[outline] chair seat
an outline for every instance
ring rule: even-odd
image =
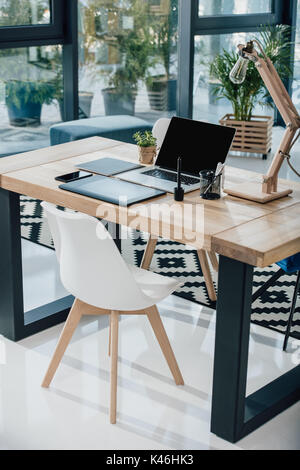
[[[128,115],[116,115],[112,116],[102,116],[65,122],[53,125],[50,129],[50,139],[51,145],[56,145],[77,140],[95,136],[103,137],[129,143],[134,143],[133,134],[138,131],[152,130],[152,125],[146,121],[137,117]]]
[[[287,273],[291,274],[296,272],[299,271],[300,271],[300,253],[299,253],[285,259],[281,261],[276,263],[277,265]]]
[[[162,300],[173,293],[178,288],[183,285],[183,283],[168,277],[149,271],[136,267],[137,266],[128,265],[137,283],[145,296],[149,298],[149,306]]]

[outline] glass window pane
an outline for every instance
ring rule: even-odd
[[[128,0],[124,1],[110,0],[79,0],[79,87],[80,117],[92,115],[119,114],[135,114],[153,123],[160,115],[173,115],[176,111],[177,64],[178,8],[178,0]]]
[[[293,101],[296,106],[300,106],[300,0],[298,0],[297,5],[297,18],[296,29],[295,48],[294,69],[293,92]]]
[[[62,46],[41,46],[34,47],[0,50],[0,156],[36,149],[50,145],[49,136],[49,128],[53,124],[61,121],[60,106],[63,98],[62,79]]]
[[[50,7],[50,0],[0,0],[0,26],[16,26],[42,24],[49,24],[51,20]]]
[[[271,0],[199,0],[199,16],[221,15],[244,14],[267,13],[271,12],[271,8],[272,4]]]
[[[230,52],[237,51],[236,47],[239,43],[244,44],[249,38],[249,33],[233,33],[231,34],[195,36],[195,53],[194,80],[193,103],[193,118],[216,123],[227,114],[233,114],[233,107],[230,101],[223,97],[220,99],[216,97],[215,92],[217,83],[217,79],[211,76],[210,70],[210,66],[216,56],[224,50]],[[254,109],[254,114],[265,115],[272,115],[273,111],[269,108],[262,109],[258,104]],[[252,38],[256,33],[251,33]]]

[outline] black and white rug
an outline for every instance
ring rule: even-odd
[[[193,248],[163,239],[158,242],[151,265],[151,270],[163,275],[175,277],[185,284],[174,294],[189,300],[215,309],[215,303],[210,302],[196,252]],[[252,322],[284,333],[286,326],[295,285],[296,275],[287,275],[281,277],[276,283],[254,303],[251,318]],[[36,243],[53,248],[53,244],[47,222],[43,217],[43,212],[39,201],[21,195],[21,231],[22,237]],[[138,265],[140,264],[147,241],[147,235],[139,232],[129,231],[127,237],[122,238],[122,254],[128,263]],[[265,283],[274,272],[279,269],[277,265],[262,269],[255,268],[253,288],[255,290]],[[300,339],[300,303],[298,299],[291,336]],[[215,275],[215,285],[217,280]]]

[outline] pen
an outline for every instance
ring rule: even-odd
[[[178,157],[177,162],[177,185],[178,191],[181,187],[181,161],[182,163],[181,157]]]
[[[204,196],[209,190],[215,182],[218,176],[220,176],[222,173],[225,165],[223,164],[218,164],[218,166],[214,177],[213,180],[206,189],[204,193],[203,192]]]
[[[181,185],[181,180],[182,162],[182,158],[180,157],[178,157],[177,162],[177,187],[174,188],[174,197],[175,201],[183,201],[184,199],[184,190]]]

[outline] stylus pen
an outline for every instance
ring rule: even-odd
[[[184,200],[184,190],[181,185],[181,178],[182,162],[182,158],[180,157],[178,157],[177,162],[177,187],[174,188],[174,199],[179,202]]]
[[[179,190],[181,187],[181,164],[182,160],[181,157],[178,157],[177,162],[177,186]]]

